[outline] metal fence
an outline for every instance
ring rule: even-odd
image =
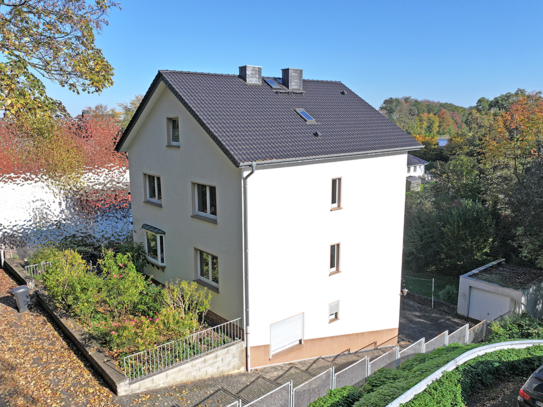
[[[469,337],[469,325],[467,324],[448,335],[448,345],[455,343],[459,343],[463,345],[467,343],[468,343]]]
[[[47,267],[48,267],[52,266],[50,262],[40,262],[42,263],[31,265],[25,266],[25,272],[29,275],[33,277],[35,277],[42,274],[46,271]]]
[[[480,323],[473,327],[469,330],[469,343],[477,343],[481,342],[485,340],[486,332],[486,325],[487,325],[486,321],[481,321]]]
[[[366,357],[342,370],[334,375],[334,388],[342,387],[350,385],[355,386],[360,386],[364,382],[368,375],[369,362],[369,358]]]
[[[123,365],[125,376],[131,381],[154,373],[161,370],[167,369],[179,363],[185,362],[197,357],[204,355],[242,340],[243,336],[241,324],[241,318],[198,332],[187,337],[158,346],[151,349],[127,356],[123,361]]]
[[[421,338],[420,340],[414,343],[408,347],[399,352],[399,357],[397,361],[398,366],[405,361],[410,359],[417,354],[421,353],[425,353],[425,338]]]
[[[224,407],[241,407],[241,401],[236,401],[232,403]]]
[[[425,343],[425,353],[429,353],[438,348],[443,346],[447,346],[448,342],[448,331],[446,331],[429,341]]]
[[[292,382],[288,382],[268,393],[261,397],[244,406],[261,407],[291,407],[293,394]],[[240,407],[241,407],[241,399],[239,402]],[[307,407],[307,403],[304,407]]]
[[[372,374],[379,369],[385,367],[396,367],[396,362],[399,357],[399,348],[395,347],[389,352],[384,354],[370,362],[370,374]]]
[[[324,372],[304,383],[293,390],[293,400],[292,407],[306,407],[311,403],[321,397],[325,396],[329,390],[333,388],[334,367],[332,367]]]

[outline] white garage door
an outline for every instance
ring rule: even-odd
[[[272,355],[293,346],[301,343],[303,338],[303,313],[272,325],[271,326],[271,351]]]
[[[514,305],[513,301],[510,297],[492,292],[472,287],[471,287],[470,292],[469,311],[468,316],[478,320],[485,320],[490,321],[506,313],[512,309]]]

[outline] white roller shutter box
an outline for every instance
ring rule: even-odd
[[[296,316],[272,325],[271,326],[271,353],[274,354],[302,342],[303,336],[303,314],[301,314]]]

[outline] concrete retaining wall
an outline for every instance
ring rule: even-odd
[[[189,361],[133,382],[129,382],[123,371],[118,368],[115,362],[104,353],[97,343],[89,339],[87,334],[75,321],[53,305],[46,293],[38,290],[31,290],[35,293],[39,303],[77,347],[109,386],[117,395],[121,396],[178,384],[200,379],[232,373],[244,370],[245,366],[244,349],[244,342],[239,342],[204,356]],[[12,275],[18,283],[25,284],[30,279],[19,262],[13,259],[5,259],[4,269]]]

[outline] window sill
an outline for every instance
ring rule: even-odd
[[[162,203],[160,203],[148,200],[144,200],[144,203],[147,204],[161,208],[163,207]]]
[[[330,320],[329,319],[329,323],[333,323],[334,322],[339,321],[339,318],[334,318]]]
[[[208,222],[214,224],[218,224],[217,220],[215,219],[209,218],[201,215],[193,214],[195,215],[191,215],[191,217],[197,219]]]
[[[303,346],[303,342],[299,344],[298,344],[271,355],[270,360],[284,355],[288,353],[298,349]]]
[[[339,270],[337,270],[335,271],[331,272],[330,271],[329,276],[331,276],[341,273],[341,271]]]
[[[169,144],[165,146],[168,148],[175,148],[179,149],[180,147],[180,145],[177,145]]]
[[[333,207],[335,208],[331,208],[330,211],[335,211],[343,209],[342,207]]]
[[[166,267],[166,265],[161,265],[159,264],[155,261],[154,260],[147,257],[146,259],[148,264],[160,270],[160,271],[164,271],[164,270]]]
[[[194,280],[196,283],[205,287],[214,292],[219,293],[219,288],[201,279],[198,279]]]

